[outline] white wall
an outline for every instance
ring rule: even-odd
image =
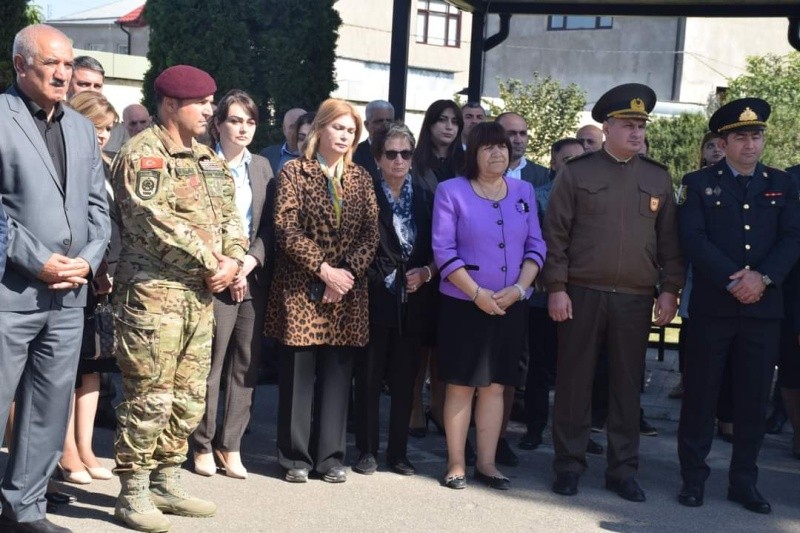
[[[686,24],[684,64],[680,95],[680,101],[707,104],[709,96],[715,94],[717,87],[727,87],[727,78],[733,78],[745,73],[747,57],[772,53],[783,55],[793,51],[787,40],[788,20],[777,18],[688,18]]]

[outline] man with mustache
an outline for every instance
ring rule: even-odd
[[[63,103],[73,68],[73,49],[67,36],[49,25],[31,25],[16,34],[12,51],[16,80],[10,89],[0,96],[0,196],[8,218],[7,267],[0,283],[0,421],[6,422],[11,402],[16,398],[16,421],[10,455],[2,481],[0,531],[60,532],[69,531],[46,520],[46,492],[47,482],[61,455],[81,345],[88,280],[100,265],[111,233],[102,161],[93,124]]]
[[[196,137],[205,133],[212,114],[212,99],[217,86],[210,74],[188,65],[177,65],[164,70],[154,81],[159,120],[125,144],[112,165],[115,200],[120,213],[122,245],[115,278],[116,334],[119,347],[118,362],[123,378],[123,401],[116,410],[118,423],[115,445],[116,473],[120,476],[122,487],[115,509],[115,517],[133,529],[152,532],[167,531],[171,525],[161,512],[187,516],[206,517],[216,513],[216,504],[190,496],[180,483],[180,467],[187,457],[188,439],[204,415],[206,382],[210,367],[213,325],[212,294],[226,289],[242,266],[248,244],[234,196],[235,184],[229,169],[209,148],[197,142]]]

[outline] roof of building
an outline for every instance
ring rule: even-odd
[[[144,5],[141,5],[130,12],[117,19],[116,23],[120,25],[124,25],[127,27],[142,27],[148,25],[144,17]]]

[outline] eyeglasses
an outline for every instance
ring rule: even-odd
[[[395,160],[399,154],[402,158],[402,159],[407,161],[411,159],[413,152],[410,150],[404,150],[400,151],[392,150],[387,150],[383,153],[388,160]]]

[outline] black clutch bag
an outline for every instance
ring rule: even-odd
[[[326,286],[324,282],[320,281],[313,281],[309,283],[307,290],[307,294],[310,301],[314,302],[318,302],[322,301],[323,296]]]

